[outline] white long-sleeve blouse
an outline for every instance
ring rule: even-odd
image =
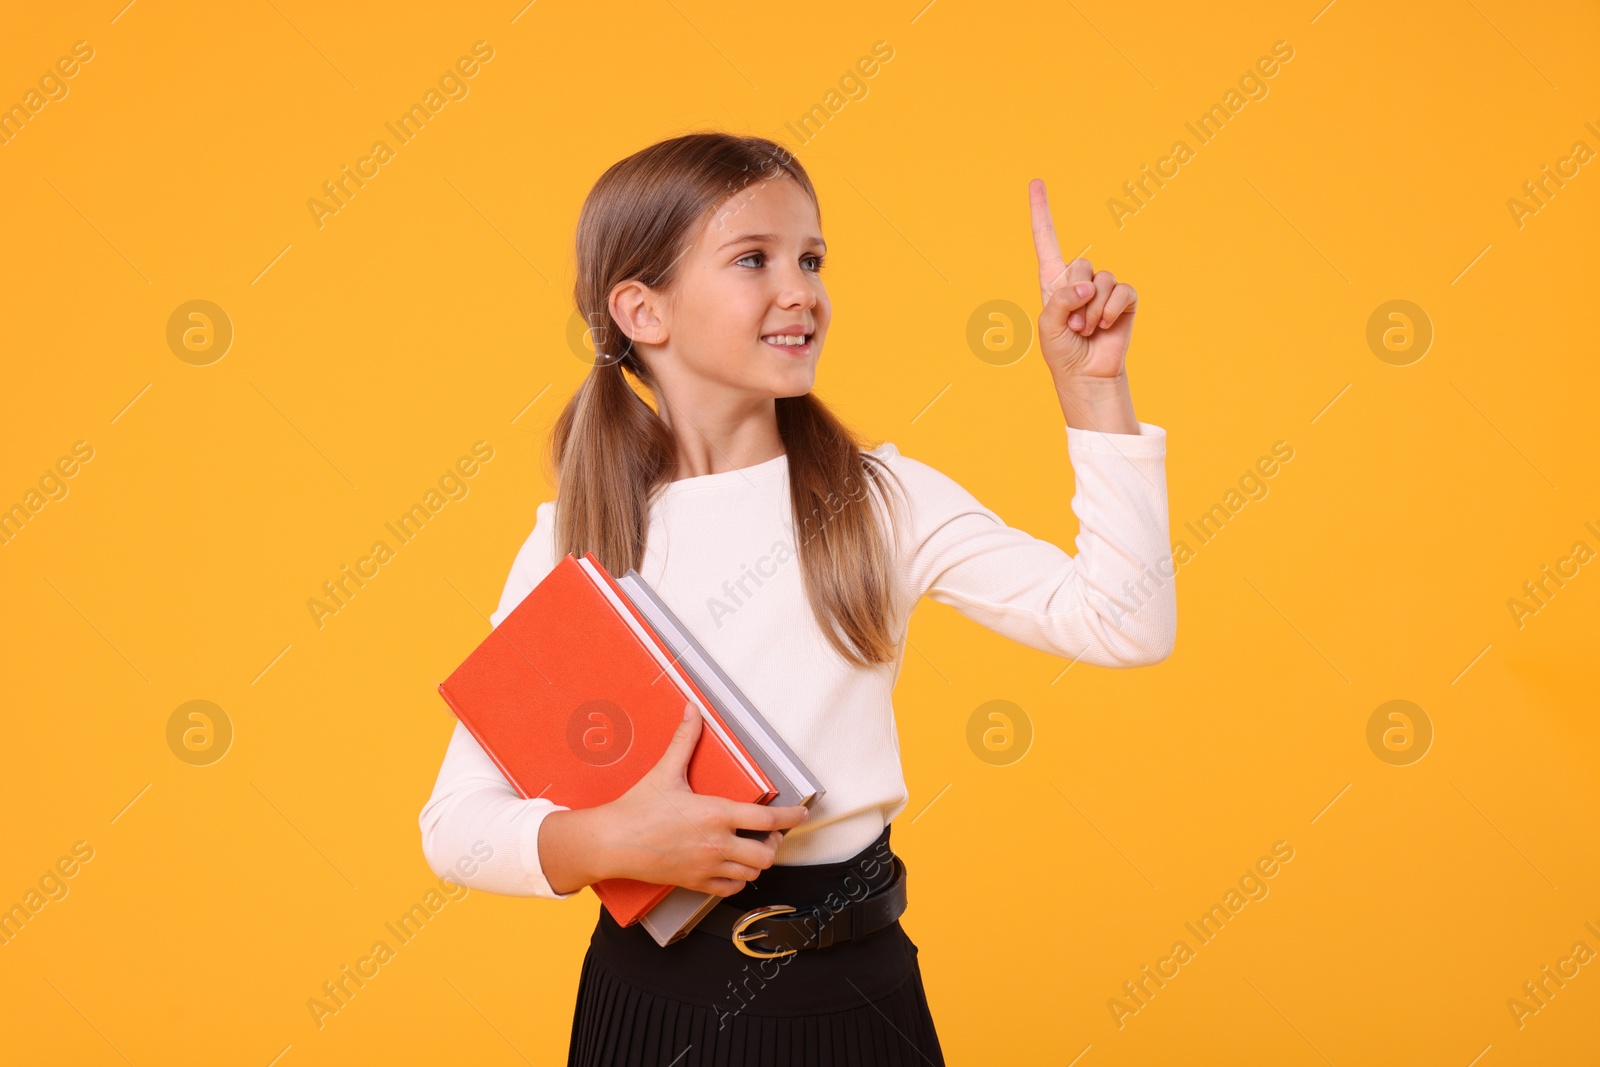
[[[868,846],[908,804],[891,695],[902,661],[906,618],[923,595],[946,604],[996,633],[1053,655],[1110,668],[1154,664],[1170,655],[1176,635],[1176,595],[1169,539],[1164,428],[1141,422],[1139,434],[1115,434],[1065,427],[1076,486],[1071,506],[1079,521],[1075,555],[1008,525],[952,479],[887,443],[872,451],[898,475],[911,505],[896,541],[898,652],[893,662],[864,669],[847,664],[825,640],[803,590],[789,490],[787,455],[749,467],[670,482],[651,504],[645,557],[638,571],[825,786],[807,821],[786,834],[774,858],[779,865],[841,862]],[[493,893],[561,899],[542,873],[537,839],[545,815],[565,808],[547,799],[523,799],[463,725],[456,722],[431,796],[420,814],[423,850],[434,873]],[[554,566],[554,500],[538,506],[535,526],[518,552],[491,623],[496,626]]]

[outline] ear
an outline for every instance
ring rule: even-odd
[[[636,279],[631,279],[620,283],[613,288],[608,299],[609,312],[619,327],[635,344],[665,344],[669,334],[669,309],[663,296]]]

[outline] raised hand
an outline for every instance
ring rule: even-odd
[[[1138,296],[1130,285],[1117,282],[1109,270],[1096,272],[1085,258],[1063,262],[1042,179],[1032,179],[1029,188],[1033,235],[1038,261],[1042,308],[1038,323],[1041,352],[1056,378],[1116,379],[1123,376]]]

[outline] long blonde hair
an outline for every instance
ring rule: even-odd
[[[673,286],[678,263],[695,243],[710,211],[757,180],[793,180],[817,205],[817,195],[803,167],[784,147],[770,140],[713,131],[694,133],[658,142],[614,164],[597,181],[584,202],[577,225],[575,302],[596,348],[592,370],[556,419],[548,442],[557,484],[556,558],[590,551],[614,576],[639,567],[644,556],[650,503],[676,468],[676,443],[669,427],[626,379],[624,370],[657,397],[658,386],[609,311],[609,294],[620,281],[637,280],[659,291]],[[895,629],[893,536],[884,523],[897,524],[886,488],[891,481],[904,496],[900,482],[816,396],[776,397],[777,428],[786,448],[796,545],[808,600],[827,640],[849,664],[864,666],[892,661],[900,641]],[[872,506],[873,492],[885,506],[883,514]]]

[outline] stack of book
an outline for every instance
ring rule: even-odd
[[[568,808],[598,807],[623,795],[654,767],[668,747],[688,702],[700,710],[704,726],[686,771],[692,791],[750,803],[809,806],[826,793],[806,767],[634,569],[615,580],[589,552],[578,558],[569,552],[438,688],[448,705],[524,798],[541,797]],[[688,933],[721,899],[711,894],[624,878],[608,878],[591,887],[620,926],[641,922],[659,945],[669,945]]]

